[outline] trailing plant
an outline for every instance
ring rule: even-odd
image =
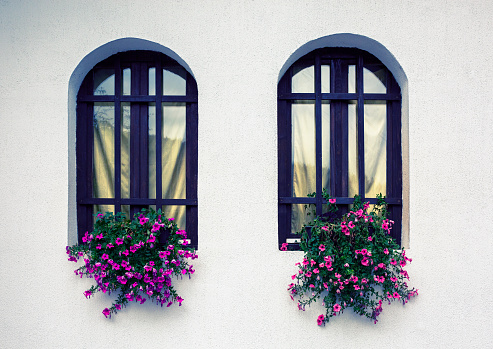
[[[177,293],[172,284],[172,276],[181,277],[186,276],[190,277],[194,272],[193,265],[189,265],[187,259],[197,259],[195,251],[189,245],[186,232],[179,229],[172,218],[166,218],[161,210],[145,209],[132,220],[125,218],[124,214],[98,213],[93,232],[86,232],[82,239],[83,243],[65,247],[69,256],[68,260],[75,262],[82,258],[85,263],[73,272],[80,277],[93,278],[96,284],[84,292],[85,297],[89,298],[99,291],[110,294],[115,291],[117,298],[111,307],[104,309],[102,313],[107,317],[115,314],[130,302],[134,301],[143,304],[148,298],[158,304],[170,306],[174,303],[181,305],[183,300]]]
[[[353,308],[354,312],[370,319],[377,323],[384,302],[398,302],[407,303],[410,298],[418,294],[418,290],[409,288],[405,280],[410,278],[404,267],[412,260],[406,256],[406,251],[398,246],[390,236],[393,222],[387,218],[387,208],[382,194],[378,196],[378,202],[371,210],[368,202],[362,203],[359,196],[355,196],[352,210],[343,214],[337,214],[336,199],[331,198],[324,189],[323,195],[328,204],[328,212],[322,216],[315,216],[314,220],[302,228],[300,246],[304,253],[303,261],[297,264],[298,272],[292,276],[294,282],[290,284],[288,290],[293,300],[298,299],[298,309],[303,310],[312,303],[320,299],[325,309],[325,313],[318,316],[317,321],[318,325],[324,325],[332,317],[340,314],[347,308]],[[283,244],[281,249],[288,250],[288,244]]]

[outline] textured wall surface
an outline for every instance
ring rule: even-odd
[[[2,218],[0,222],[0,348],[176,347],[181,344],[199,348],[282,348],[347,347],[421,348],[428,347],[493,347],[491,336],[492,230],[490,224],[493,184],[493,78],[492,3],[487,1],[284,1],[114,1],[0,1],[0,193]],[[347,311],[324,328],[316,327],[316,316],[323,311],[319,303],[306,312],[299,312],[285,291],[302,253],[277,250],[277,83],[281,69],[293,53],[307,42],[336,33],[350,33],[366,36],[382,44],[400,64],[408,79],[410,224],[411,285],[420,289],[420,295],[404,307],[397,304],[385,307],[377,326]],[[152,304],[132,305],[109,321],[100,313],[112,300],[103,294],[86,300],[82,294],[91,281],[75,277],[64,251],[70,235],[69,213],[74,204],[73,138],[69,119],[73,112],[73,73],[86,56],[104,44],[127,37],[147,40],[174,52],[189,65],[199,86],[199,257],[193,279],[177,283],[185,302],[182,307],[159,308]]]

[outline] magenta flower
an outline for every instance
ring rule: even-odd
[[[335,198],[331,198],[330,200],[329,198],[329,203],[334,204],[336,203],[336,199]]]
[[[90,297],[92,294],[93,293],[89,290],[88,290],[84,292],[84,294],[86,298],[86,299]]]
[[[354,225],[353,221],[350,221],[348,224],[348,226],[351,230],[352,229],[355,227],[355,223]]]
[[[373,240],[371,236],[368,236],[367,240],[370,241],[372,241]]]
[[[115,246],[113,244],[109,243],[109,245],[108,243],[106,247],[109,249],[113,248]]]
[[[323,252],[324,250],[325,252],[325,245],[321,244],[319,247],[319,250]]]
[[[390,262],[392,265],[396,265],[397,263],[397,261],[396,260],[392,258]]]
[[[106,317],[107,319],[110,314],[110,310],[107,308],[105,308],[102,312],[105,317]]]
[[[337,304],[334,304],[333,308],[334,312],[339,312],[341,310],[341,306],[340,305],[336,303]]]
[[[318,326],[322,326],[320,325],[324,324],[324,320],[325,318],[323,314],[322,314],[318,316],[317,321]]]
[[[389,253],[389,251],[386,247],[383,252],[384,252],[384,254],[388,255]]]
[[[287,251],[287,249],[288,243],[282,243],[281,247],[280,248],[281,251]]]
[[[119,245],[123,244],[123,239],[119,237],[118,237],[115,242],[118,246]]]
[[[115,308],[118,310],[121,310],[121,305],[119,304],[115,304]]]
[[[108,254],[104,253],[101,258],[104,260],[108,259],[109,258]]]
[[[313,269],[313,273],[318,274],[319,273],[319,269],[318,268],[314,268],[316,269]]]
[[[100,240],[103,239],[103,235],[101,232],[100,234],[96,236],[96,239]]]

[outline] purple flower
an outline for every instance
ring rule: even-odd
[[[84,294],[86,298],[86,299],[90,297],[92,294],[93,293],[89,290],[88,290],[84,292]]]
[[[115,242],[118,246],[119,245],[123,244],[123,239],[121,238],[117,238]]]
[[[105,308],[102,312],[105,317],[106,317],[107,319],[110,314],[110,310],[107,308]]]

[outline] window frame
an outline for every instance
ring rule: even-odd
[[[279,248],[286,242],[295,249],[299,249],[299,234],[291,234],[291,205],[296,204],[315,205],[316,214],[321,216],[323,207],[326,203],[322,196],[322,101],[330,101],[330,188],[331,196],[336,198],[340,212],[345,212],[353,201],[353,197],[348,197],[348,169],[347,165],[348,153],[347,108],[342,107],[347,100],[357,101],[357,140],[358,154],[364,154],[364,102],[372,100],[385,101],[387,120],[386,199],[389,209],[389,218],[395,221],[391,234],[397,243],[401,245],[403,196],[402,179],[402,96],[400,87],[389,69],[372,54],[356,48],[320,48],[301,57],[287,69],[278,84],[278,226]],[[292,123],[291,106],[294,100],[315,101],[316,175],[316,197],[293,197],[292,150]],[[363,67],[375,64],[385,68],[387,93],[363,93]],[[292,93],[291,86],[294,68],[299,65],[314,66],[314,93]],[[364,175],[364,156],[358,156],[359,193],[362,199],[373,204],[377,202],[377,198],[365,198]],[[347,64],[356,64],[356,93],[348,93],[347,85]],[[322,93],[321,78],[321,65],[330,64],[330,93]],[[341,132],[335,137],[336,128]]]
[[[186,225],[185,229],[193,247],[198,248],[198,211],[197,188],[198,156],[198,97],[196,81],[190,72],[176,61],[162,53],[151,51],[138,50],[118,53],[98,63],[88,72],[81,85],[77,94],[76,119],[76,189],[78,241],[82,244],[82,237],[86,231],[93,231],[93,205],[114,205],[115,213],[121,212],[121,205],[130,205],[130,216],[144,208],[154,204],[158,208],[165,206],[178,205],[186,207]],[[186,199],[162,199],[162,158],[161,140],[162,108],[162,104],[168,102],[178,102],[186,104]],[[93,198],[93,149],[94,145],[93,130],[93,105],[98,102],[111,102],[114,106],[114,187],[114,198]],[[129,198],[121,198],[121,111],[122,103],[131,103],[130,187]],[[149,171],[147,149],[147,141],[148,105],[154,102],[156,113],[156,195],[154,199],[149,198],[148,187]],[[186,95],[163,95],[162,74],[157,73],[168,67],[180,67],[186,70]],[[93,70],[103,68],[115,69],[115,95],[94,95],[93,90]],[[132,72],[130,95],[124,95],[122,89],[123,68],[130,67]],[[156,68],[156,90],[154,95],[148,95],[148,70],[151,66]]]

